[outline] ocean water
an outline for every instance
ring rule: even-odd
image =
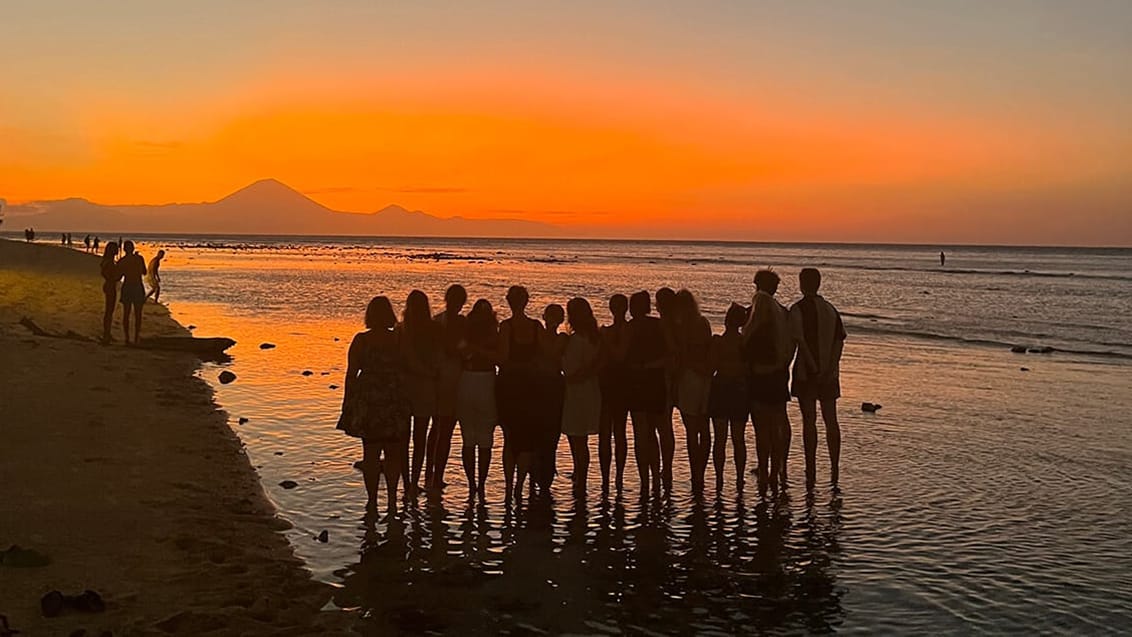
[[[340,588],[334,603],[361,613],[372,631],[633,634],[850,632],[855,633],[1039,633],[1120,634],[1132,631],[1132,267],[1132,250],[947,247],[947,266],[940,267],[937,247],[487,240],[142,237],[143,253],[166,248],[163,297],[177,318],[201,336],[235,337],[231,362],[202,367],[282,515],[295,525],[288,536],[315,576]],[[638,501],[631,453],[624,497],[602,498],[594,439],[588,498],[576,503],[561,476],[552,503],[509,508],[503,503],[501,471],[493,472],[485,505],[469,504],[455,446],[443,498],[419,497],[388,518],[365,519],[359,443],[335,430],[347,347],[371,296],[387,293],[398,306],[413,287],[428,292],[435,310],[448,283],[465,283],[471,299],[488,298],[504,316],[506,286],[521,282],[532,292],[532,310],[579,295],[591,299],[604,322],[604,299],[614,292],[689,287],[718,331],[729,302],[749,302],[755,268],[771,265],[784,276],[780,299],[795,298],[797,270],[808,264],[823,269],[823,294],[842,310],[849,334],[843,367],[841,492],[803,492],[800,417],[793,405],[792,488],[782,497],[760,501],[750,480],[745,493],[736,493],[730,463],[724,490],[716,495],[709,466],[709,495],[702,504],[691,499],[677,414],[676,488],[669,501]],[[1012,354],[1013,345],[1054,348],[1050,354]],[[222,367],[239,376],[231,386],[214,382]],[[569,451],[561,444],[558,470],[570,475]],[[860,412],[863,400],[885,405],[877,415]],[[293,491],[277,486],[285,478],[300,483]],[[829,473],[819,447],[819,479]],[[329,543],[313,539],[326,529]]]

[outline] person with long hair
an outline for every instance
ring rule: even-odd
[[[118,245],[112,241],[107,243],[100,264],[100,273],[103,279],[102,289],[105,301],[103,319],[103,327],[102,342],[106,344],[112,342],[113,338],[111,332],[113,317],[117,299],[117,283],[120,278],[116,261],[119,250]]]
[[[437,409],[435,425],[428,434],[425,474],[425,487],[440,490],[446,486],[444,480],[457,418],[457,396],[462,367],[459,345],[464,339],[467,318],[461,313],[467,301],[467,293],[463,285],[453,284],[445,292],[445,309],[433,319],[438,326],[440,342],[440,360],[436,387],[437,397]]]
[[[703,492],[706,468],[711,450],[711,432],[708,413],[711,381],[711,365],[710,358],[712,331],[708,321],[701,313],[694,295],[685,288],[677,294],[674,304],[674,316],[673,331],[676,348],[676,401],[686,431],[686,445],[691,471],[692,490],[694,495],[701,496]]]
[[[629,308],[632,318],[629,322],[629,341],[626,357],[630,388],[628,406],[630,410],[634,442],[634,454],[640,478],[640,498],[648,498],[651,478],[652,492],[658,496],[661,492],[661,477],[660,446],[658,438],[658,426],[665,417],[667,395],[664,369],[668,354],[664,329],[659,318],[651,315],[651,299],[648,291],[639,291],[629,298]]]
[[[460,344],[462,367],[457,396],[457,412],[462,438],[462,459],[469,490],[469,498],[485,499],[485,487],[492,457],[495,429],[498,423],[496,400],[496,364],[498,357],[498,323],[494,309],[486,299],[479,299],[468,314],[465,338]]]
[[[412,290],[407,297],[403,314],[401,343],[405,370],[404,387],[411,410],[412,422],[411,433],[412,453],[411,458],[405,457],[403,464],[403,475],[406,491],[410,495],[416,492],[425,460],[429,430],[437,415],[437,384],[440,368],[440,341],[439,326],[433,321],[428,296],[420,290]]]
[[[677,370],[675,336],[676,304],[676,293],[670,287],[662,287],[656,292],[655,303],[666,344],[666,357],[663,365],[666,393],[666,405],[664,411],[665,418],[656,422],[663,483],[666,492],[671,492],[673,475],[672,471],[675,448],[675,442],[673,420],[674,412],[677,402]]]
[[[539,352],[539,363],[541,387],[539,394],[542,404],[538,443],[539,448],[534,457],[532,470],[533,480],[542,495],[547,496],[557,472],[557,451],[562,431],[562,412],[565,390],[565,381],[561,373],[562,359],[568,339],[568,335],[559,331],[565,320],[565,312],[560,304],[549,304],[543,311],[544,327]]]
[[[626,316],[628,309],[628,298],[622,294],[614,294],[609,301],[609,308],[612,318],[612,323],[601,328],[602,345],[605,353],[605,359],[600,376],[602,401],[602,411],[598,450],[603,494],[609,493],[611,465],[616,465],[615,486],[618,495],[623,491],[623,477],[628,451],[626,431],[628,420],[628,400],[627,373],[625,362],[628,344],[628,323]]]
[[[401,354],[396,316],[388,297],[378,295],[369,302],[365,315],[365,330],[355,336],[349,348],[342,411],[337,427],[348,435],[362,439],[363,457],[361,468],[367,492],[367,511],[376,511],[380,479],[379,470],[383,470],[387,492],[387,509],[394,512],[397,501],[397,487],[402,475],[402,461],[407,452],[405,447],[408,443],[410,409],[402,387]]]
[[[562,367],[565,384],[562,423],[562,432],[568,437],[573,463],[573,489],[575,497],[581,498],[585,496],[590,460],[588,437],[599,432],[601,417],[601,392],[599,374],[601,359],[601,341],[598,325],[590,305],[586,299],[577,296],[568,302],[566,308],[570,332],[562,360]]]
[[[529,293],[525,287],[516,285],[509,288],[506,299],[512,315],[500,323],[499,331],[499,371],[497,389],[499,421],[503,434],[504,444],[502,456],[505,479],[505,501],[510,502],[514,496],[516,483],[521,497],[525,481],[530,471],[533,456],[538,449],[538,423],[540,408],[538,362],[539,349],[543,327],[540,322],[526,315]]]
[[[741,494],[744,486],[747,451],[745,435],[745,428],[750,413],[741,329],[747,320],[748,313],[747,308],[733,302],[725,315],[725,328],[723,334],[712,336],[711,365],[714,372],[709,402],[709,409],[714,431],[714,445],[712,454],[715,470],[717,493],[723,490],[726,458],[726,446],[729,433],[732,441],[736,478],[736,493]]]

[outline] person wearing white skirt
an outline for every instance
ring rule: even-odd
[[[493,308],[487,300],[479,299],[467,317],[466,339],[460,345],[463,358],[457,393],[457,409],[463,445],[462,450],[462,459],[469,486],[469,497],[484,498],[486,482],[491,461],[495,429],[498,423],[495,388],[498,330],[498,324]]]
[[[589,463],[588,437],[599,433],[601,414],[601,393],[599,373],[601,359],[600,340],[597,322],[589,303],[584,298],[575,298],[567,303],[567,314],[570,330],[570,334],[563,357],[562,367],[566,383],[563,407],[562,432],[568,437],[573,461],[573,483],[575,496],[582,497],[585,493]]]

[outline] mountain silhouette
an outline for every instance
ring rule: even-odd
[[[392,204],[370,214],[332,210],[278,180],[264,178],[213,202],[148,205],[106,205],[79,198],[35,202],[7,206],[8,217],[13,223],[45,232],[97,233],[110,235],[139,233],[389,236],[518,237],[554,237],[562,234],[558,227],[540,222],[508,219],[471,219],[457,216],[444,218]]]

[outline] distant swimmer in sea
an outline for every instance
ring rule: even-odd
[[[817,407],[819,403],[826,431],[826,439],[830,461],[830,482],[835,488],[838,484],[841,434],[837,417],[837,401],[840,396],[839,365],[847,333],[840,315],[836,308],[818,293],[821,283],[821,272],[815,268],[803,268],[799,275],[799,284],[804,297],[791,307],[790,314],[798,338],[799,351],[794,365],[792,393],[798,400],[803,420],[803,437],[805,456],[807,489],[812,489],[816,479]]]
[[[436,390],[437,400],[436,421],[428,436],[425,471],[425,488],[441,489],[446,485],[444,478],[450,454],[452,439],[457,419],[457,398],[459,381],[461,373],[461,356],[458,345],[463,340],[466,327],[466,317],[461,313],[467,301],[467,293],[463,285],[453,284],[445,292],[445,309],[434,318],[438,328],[440,356]]]
[[[401,355],[396,316],[388,297],[378,296],[369,301],[365,315],[365,330],[354,337],[349,349],[342,410],[337,427],[348,435],[361,439],[363,443],[363,457],[361,468],[367,493],[367,512],[377,511],[380,479],[379,471],[384,471],[387,493],[386,507],[391,513],[397,504],[397,489],[402,473],[401,463],[406,454],[404,447],[408,444],[410,408],[402,388]]]
[[[469,499],[477,497],[482,501],[486,496],[485,489],[492,458],[495,430],[498,424],[498,413],[496,401],[496,364],[498,360],[498,323],[494,309],[486,299],[479,299],[468,314],[464,339],[459,344],[462,365],[457,394],[457,415],[460,425],[462,444],[462,461],[468,483]]]
[[[709,412],[713,421],[714,436],[713,459],[715,468],[717,492],[723,490],[728,434],[731,436],[736,477],[736,493],[741,493],[744,487],[747,452],[745,430],[750,413],[741,329],[748,319],[748,309],[733,302],[725,315],[725,328],[723,334],[714,336],[712,341],[711,366],[714,372],[709,402]]]
[[[105,300],[102,341],[105,344],[112,342],[111,329],[117,298],[117,282],[120,277],[117,265],[118,245],[111,241],[106,247],[100,263],[100,270],[103,281],[102,289],[104,294]]]
[[[143,279],[147,271],[145,260],[141,255],[135,252],[134,243],[130,240],[126,240],[123,245],[124,256],[118,261],[118,273],[122,280],[120,299],[123,309],[123,316],[122,320],[124,337],[127,345],[131,344],[130,335],[131,311],[134,319],[134,335],[133,344],[137,344],[140,337],[142,310],[146,297],[146,292]]]
[[[939,255],[940,263],[941,268],[945,265],[946,257],[945,253],[942,250]]]
[[[796,346],[788,311],[774,297],[781,279],[774,271],[765,269],[757,272],[754,278],[756,288],[749,320],[743,330],[749,365],[749,395],[752,405],[752,416],[756,437],[756,453],[758,460],[758,487],[760,495],[765,495],[767,490],[777,491],[779,485],[786,487],[786,463],[791,435],[787,407],[790,400],[789,377],[789,365],[794,356]]]
[[[147,270],[146,278],[149,283],[151,288],[146,297],[148,299],[151,295],[155,303],[159,303],[159,296],[161,292],[161,287],[160,266],[165,255],[165,250],[159,250],[154,258],[150,260]]]

